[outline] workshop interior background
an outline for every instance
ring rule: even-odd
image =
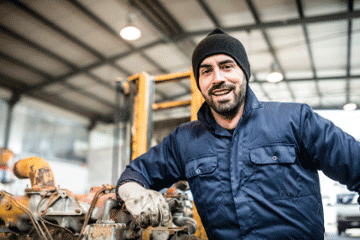
[[[190,71],[192,52],[196,44],[214,28],[219,27],[242,42],[247,50],[252,72],[250,86],[261,101],[301,102],[307,104],[360,141],[360,0],[146,0],[2,0],[0,4],[0,147],[11,150],[13,155],[7,165],[0,168],[0,188],[15,195],[22,194],[29,184],[29,180],[19,180],[11,172],[12,165],[18,160],[30,156],[38,156],[48,161],[54,173],[57,184],[78,194],[88,192],[91,186],[100,186],[105,183],[115,184],[111,174],[115,148],[120,148],[118,170],[119,175],[129,161],[131,142],[123,133],[127,128],[126,124],[116,121],[116,113],[126,115],[132,112],[116,87],[117,82],[125,83],[133,75],[144,72],[153,77]],[[190,120],[191,108],[188,103],[180,107],[152,111],[152,133],[151,144],[156,144],[179,124]],[[191,82],[189,78],[181,81],[170,81],[155,87],[150,98],[155,103],[174,101],[186,102],[192,98]],[[329,232],[335,220],[330,208],[336,203],[336,193],[347,192],[346,188],[321,175],[325,214]],[[142,31],[139,39],[126,41],[119,32],[130,23]],[[281,80],[269,80],[268,75],[275,70],[281,76]]]

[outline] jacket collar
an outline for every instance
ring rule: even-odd
[[[210,107],[205,101],[197,113],[198,120],[209,130],[209,131],[214,132],[217,134],[227,136],[231,136],[231,135],[228,131],[217,124],[211,112]],[[252,110],[261,107],[261,105],[254,93],[248,85],[247,89],[247,93],[246,97],[245,102],[244,112],[238,124],[239,126],[239,124],[243,118],[247,117]]]

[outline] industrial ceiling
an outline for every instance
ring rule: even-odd
[[[93,122],[101,121],[106,122],[112,121],[115,102],[115,80],[120,78],[125,79],[129,76],[144,71],[153,76],[188,71],[191,65],[191,55],[195,45],[215,27],[219,27],[242,42],[247,50],[252,72],[250,86],[261,101],[281,101],[306,103],[315,109],[339,109],[349,101],[360,105],[360,1],[328,0],[131,0],[1,0],[0,5],[0,97],[12,103],[25,96],[43,101],[83,116]],[[190,98],[190,80],[183,83],[170,83],[156,88],[155,98],[156,102]],[[141,38],[134,41],[126,41],[120,37],[119,32],[127,24],[127,16],[131,13],[135,15],[135,23],[142,32]],[[265,80],[273,65],[284,75],[284,80],[278,83],[270,83]]]

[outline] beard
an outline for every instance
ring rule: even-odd
[[[246,93],[246,79],[244,82],[237,87],[233,84],[225,83],[219,83],[219,84],[212,87],[208,92],[208,97],[204,96],[204,98],[207,103],[216,113],[220,115],[226,119],[231,119],[235,117],[238,112],[239,112],[240,108],[245,101]],[[234,97],[232,99],[228,99],[223,101],[217,101],[216,103],[212,97],[212,92],[215,90],[219,90],[222,89],[228,89],[233,92]]]

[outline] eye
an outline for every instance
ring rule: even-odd
[[[234,67],[234,64],[228,63],[223,65],[222,64],[222,69],[230,69]]]
[[[211,69],[209,68],[203,68],[200,72],[201,75],[203,75],[207,74],[211,72]]]

